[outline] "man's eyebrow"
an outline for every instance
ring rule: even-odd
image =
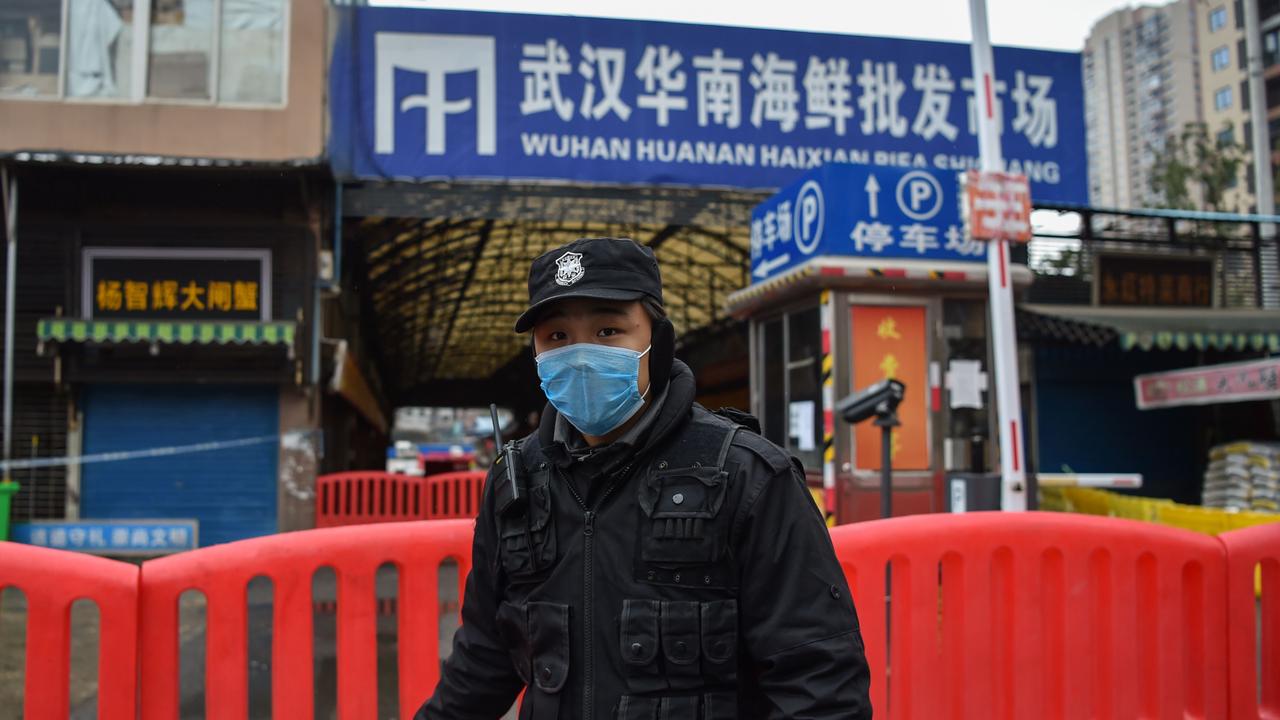
[[[589,312],[593,315],[626,316],[628,314],[627,311],[616,306],[607,305],[593,306]]]

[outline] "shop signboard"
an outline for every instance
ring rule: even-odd
[[[977,116],[969,44],[615,19],[383,7],[338,8],[339,25],[330,67],[330,160],[339,177],[363,179],[529,179],[766,189],[783,187],[805,170],[832,163],[956,173],[978,166]],[[1036,200],[1087,204],[1081,54],[1020,48],[995,48],[997,75],[987,91],[995,97],[1007,171],[1028,175]]]
[[[1265,400],[1280,398],[1280,356],[1264,359],[1183,369],[1137,376],[1134,380],[1137,405],[1142,410],[1180,406]]]
[[[1169,307],[1212,307],[1214,303],[1214,284],[1213,259],[1206,257],[1191,257],[1101,254],[1095,258],[1094,304],[1106,306]]]
[[[271,251],[266,249],[124,248],[91,247],[83,250],[82,273],[82,317],[86,319],[185,320],[208,320],[267,321],[271,319]]]
[[[911,260],[984,262],[988,243],[967,237],[960,213],[959,173],[918,169],[905,169],[833,164],[813,170],[753,209],[750,239],[751,279],[754,284],[767,280],[816,256],[846,256]]]
[[[14,525],[12,540],[20,543],[55,549],[116,556],[152,556],[186,551],[198,548],[198,521],[193,519],[132,520],[94,520],[38,521]]]
[[[860,389],[889,378],[903,382],[908,390],[897,410],[901,426],[894,429],[892,436],[891,461],[894,470],[928,470],[930,466],[927,400],[927,341],[926,308],[921,306],[861,305],[851,308],[852,327],[853,388]],[[880,470],[882,455],[882,429],[870,421],[855,425],[855,467],[859,470]]]

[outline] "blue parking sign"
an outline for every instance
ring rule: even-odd
[[[751,278],[753,283],[769,279],[816,256],[844,256],[946,261],[985,261],[986,244],[967,238],[960,212],[960,173],[926,168],[902,168],[833,164],[813,170],[753,209],[751,227]]]

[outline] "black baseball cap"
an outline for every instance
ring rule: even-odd
[[[656,257],[651,249],[627,238],[583,238],[540,255],[533,261],[528,279],[529,307],[515,322],[515,332],[522,333],[532,328],[539,314],[555,301],[568,298],[590,298],[623,301],[630,301],[648,297],[662,305],[662,282]]]

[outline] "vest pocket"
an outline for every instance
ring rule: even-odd
[[[716,520],[724,501],[728,483],[726,474],[719,469],[698,466],[665,471],[647,476],[639,489],[637,499],[649,523],[642,540],[641,557],[646,562],[669,563],[710,563],[718,559],[721,553],[719,525]]]
[[[657,720],[658,715],[659,699],[627,695],[621,697],[615,713],[616,720]]]
[[[666,666],[666,672],[674,687],[684,687],[688,684],[680,682],[679,678],[691,677],[697,678],[701,675],[698,662],[700,653],[699,630],[699,603],[695,601],[663,601],[661,611],[662,636],[661,640]]]
[[[731,599],[700,603],[701,637],[704,673],[711,681],[718,682],[731,683],[736,681],[737,669],[738,621],[736,600]]]
[[[570,659],[569,626],[569,605],[544,602],[529,602],[528,614],[533,683],[540,689],[549,693],[559,692],[566,683]]]
[[[661,603],[657,600],[626,599],[623,604],[620,639],[620,652],[626,668],[629,688],[634,692],[654,692],[666,688],[657,660],[659,648],[659,623]]]
[[[513,579],[520,579],[535,575],[552,567],[556,561],[557,546],[552,517],[551,498],[548,484],[540,484],[528,489],[528,503],[522,508],[513,507],[499,517],[500,546],[499,553],[504,571]]]

